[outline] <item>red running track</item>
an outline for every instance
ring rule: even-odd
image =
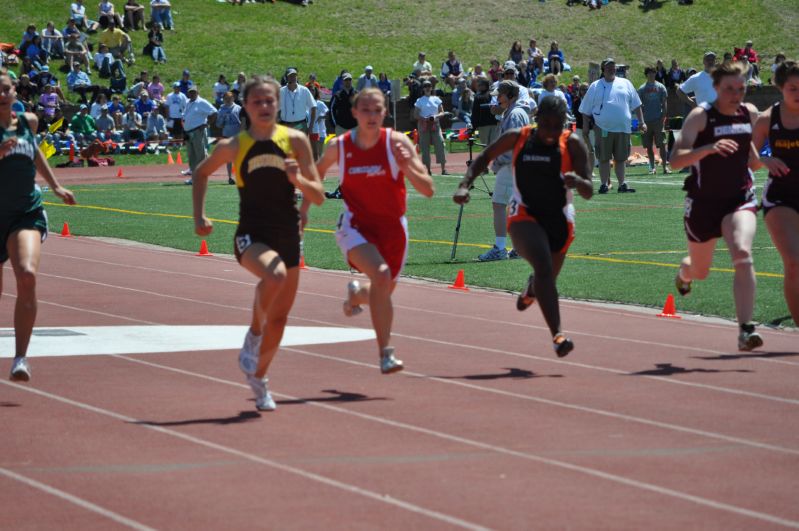
[[[379,375],[373,341],[282,348],[269,375],[279,410],[258,414],[236,363],[236,350],[32,358],[33,379],[25,385],[6,381],[10,353],[5,351],[0,384],[0,503],[3,528],[24,529],[486,529],[568,528],[573,529],[774,529],[799,526],[799,352],[796,332],[764,331],[766,350],[742,354],[735,350],[736,329],[732,325],[655,318],[654,313],[563,301],[563,320],[577,347],[567,359],[556,359],[538,307],[519,314],[509,294],[475,290],[465,293],[430,283],[402,279],[395,295],[395,345],[408,370],[392,376]],[[194,254],[88,239],[51,238],[45,245],[39,280],[39,327],[159,325],[247,325],[254,280],[228,257],[197,258]],[[348,274],[311,269],[304,271],[290,326],[369,327],[368,315],[345,318],[339,309]],[[0,312],[10,327],[15,286],[7,267]]]

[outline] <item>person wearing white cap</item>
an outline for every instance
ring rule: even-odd
[[[308,88],[298,83],[298,71],[294,68],[289,68],[286,73],[287,80],[287,84],[280,89],[280,95],[279,124],[303,131],[306,135],[310,133],[308,115],[310,115],[310,123],[314,123],[316,114],[316,102]]]
[[[188,99],[180,90],[180,82],[174,82],[172,86],[173,92],[167,95],[165,99],[165,105],[168,107],[167,122],[168,129],[175,140],[183,138],[182,118]]]
[[[378,78],[373,73],[373,67],[369,65],[365,67],[364,72],[358,79],[356,85],[356,91],[359,92],[365,88],[378,88]]]

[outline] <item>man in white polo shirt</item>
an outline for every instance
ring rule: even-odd
[[[298,75],[297,70],[293,68],[289,68],[287,72],[287,85],[280,88],[280,104],[279,117],[280,123],[289,127],[300,130],[308,134],[310,133],[308,122],[308,113],[310,116],[310,123],[315,123],[316,117],[316,102],[308,88],[297,83]]]
[[[591,84],[579,108],[579,112],[584,115],[583,122],[583,135],[587,138],[592,117],[595,124],[595,130],[598,158],[600,162],[600,171],[601,183],[598,193],[602,194],[607,193],[610,188],[610,162],[612,158],[615,162],[615,172],[619,184],[618,193],[635,192],[625,181],[625,164],[629,155],[632,120],[632,112],[636,114],[641,132],[646,132],[646,125],[643,118],[640,96],[630,80],[616,76],[616,65],[614,59],[609,58],[602,62],[603,77]]]
[[[216,113],[217,109],[206,100],[198,95],[197,87],[193,85],[188,88],[188,97],[183,116],[183,125],[187,148],[191,175],[195,171],[197,166],[207,157],[207,149],[208,137],[207,132],[208,118]],[[188,185],[194,184],[191,178],[184,182]]]
[[[702,103],[712,103],[717,99],[717,94],[713,86],[713,81],[710,72],[715,67],[716,55],[713,51],[709,51],[704,54],[703,62],[704,70],[693,75],[680,85],[677,92],[679,98],[693,108]],[[692,93],[694,94],[693,99],[688,95]]]

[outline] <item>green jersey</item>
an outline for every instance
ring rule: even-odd
[[[35,183],[36,168],[34,163],[36,152],[35,138],[26,118],[23,114],[17,114],[17,127],[8,129],[0,128],[0,143],[16,136],[17,142],[14,148],[4,157],[0,159],[0,216],[7,217],[28,213],[41,207],[42,203],[41,191]]]

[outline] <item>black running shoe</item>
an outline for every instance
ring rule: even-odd
[[[675,279],[675,286],[680,295],[684,296],[688,295],[691,291],[691,281],[683,281],[678,273]]]
[[[574,345],[571,339],[562,334],[559,334],[554,337],[553,342],[553,347],[558,357],[561,358],[566,356],[574,349]]]
[[[631,188],[629,187],[626,182],[620,185],[617,191],[619,193],[635,193],[637,189]]]
[[[530,307],[535,301],[534,282],[534,276],[535,275],[531,274],[528,279],[527,285],[524,289],[519,295],[517,299],[516,306],[518,311],[523,311]]]

